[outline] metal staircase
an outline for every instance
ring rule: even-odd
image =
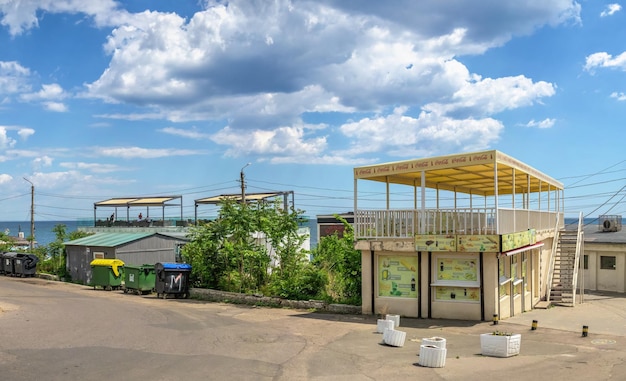
[[[576,292],[580,259],[582,251],[583,236],[582,223],[582,214],[580,215],[577,230],[559,230],[555,239],[556,243],[553,247],[552,251],[551,276],[550,287],[547,294],[548,301],[554,304],[558,304],[570,306],[575,306],[576,302]]]

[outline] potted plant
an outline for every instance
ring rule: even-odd
[[[480,338],[481,344],[481,352],[483,356],[502,357],[510,357],[519,354],[521,345],[521,334],[515,334],[499,331],[493,331],[495,332],[481,334]]]
[[[385,304],[378,308],[378,313],[379,317],[377,321],[377,332],[380,333],[384,333],[385,328],[390,329],[395,329],[394,322],[386,319],[386,315],[388,310],[388,306]]]

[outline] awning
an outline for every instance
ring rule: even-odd
[[[195,205],[202,204],[212,204],[216,205],[226,200],[241,201],[241,194],[227,194],[225,195],[221,195],[204,198],[195,200]],[[246,193],[245,195],[246,201],[255,201],[264,200],[268,198],[277,197],[291,192],[272,192],[270,193]]]
[[[500,253],[499,256],[510,256],[514,255],[531,250],[540,248],[544,246],[544,242],[538,242],[538,243],[531,245],[526,246],[512,250],[505,252]]]

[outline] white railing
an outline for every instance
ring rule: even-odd
[[[554,229],[554,224],[558,216],[561,223],[559,227],[563,229],[563,222],[562,213],[554,212],[545,212],[533,210],[511,209],[502,208],[498,210],[498,220],[499,224],[498,229],[499,234],[503,234],[522,231],[530,229],[543,230]]]
[[[549,302],[553,285],[553,278],[559,240],[561,224],[559,219],[556,219],[554,228],[555,232],[552,244],[548,270],[547,274],[546,293],[546,301]]]
[[[418,234],[503,234],[517,232],[533,228],[539,230],[552,229],[559,213],[522,210],[486,208],[459,208],[457,209],[427,209],[423,212],[419,210],[357,210],[355,214],[354,226],[356,239],[389,238],[411,238]]]
[[[576,304],[576,292],[578,277],[578,272],[580,264],[580,257],[583,252],[584,237],[583,224],[583,217],[582,212],[579,215],[579,220],[578,225],[576,246],[575,253],[574,268],[573,283],[572,298],[572,302],[575,307]],[[584,287],[581,287],[581,304],[582,302],[582,298]]]

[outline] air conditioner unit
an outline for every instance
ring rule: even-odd
[[[616,232],[621,230],[622,224],[622,215],[603,215],[598,218],[601,232]]]

